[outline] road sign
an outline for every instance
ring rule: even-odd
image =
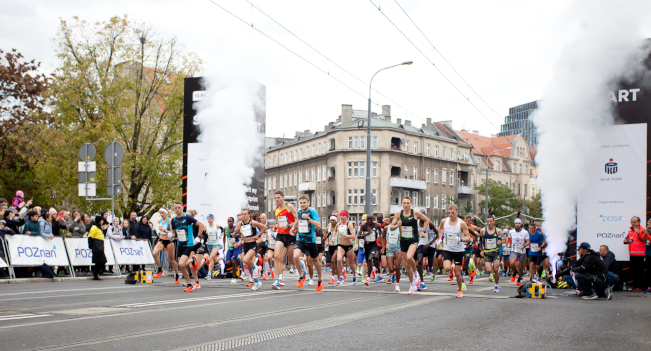
[[[91,183],[95,183],[96,181],[96,172],[79,172],[78,175],[79,179],[79,183],[87,183],[85,182]]]
[[[122,177],[122,171],[121,167],[107,167],[107,178],[106,176],[107,184],[107,196],[116,195],[121,195],[122,191],[121,181]]]
[[[96,162],[94,161],[90,161],[92,162],[78,162],[78,172],[96,172]]]
[[[92,161],[96,155],[96,150],[94,146],[89,143],[85,143],[80,147],[79,152],[79,158],[83,161]]]
[[[113,142],[109,143],[106,147],[104,151],[104,156],[106,163],[110,166],[117,166],[123,161],[125,153],[124,148],[119,142]]]
[[[92,197],[96,196],[96,183],[80,183],[82,184],[78,184],[78,188],[79,194],[78,196],[87,196]],[[86,186],[88,189],[88,191],[86,191]]]

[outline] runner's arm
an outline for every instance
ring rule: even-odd
[[[414,216],[415,218],[423,220],[423,231],[425,228],[429,228],[430,221],[428,217],[418,210],[413,210],[414,212]]]
[[[398,227],[397,222],[398,224],[399,216],[400,212],[398,210],[394,216],[394,218],[390,226],[390,230],[394,230]]]
[[[464,234],[464,238],[460,240],[463,242],[470,242],[471,238],[471,236],[468,227],[464,221],[461,221],[461,223],[460,227],[462,231]]]

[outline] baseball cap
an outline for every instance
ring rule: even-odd
[[[581,249],[590,249],[590,244],[586,242],[582,242],[579,247]]]
[[[522,222],[520,218],[517,218],[514,220],[514,224],[522,224]]]
[[[17,208],[13,206],[12,206],[8,208],[8,211],[13,211]]]

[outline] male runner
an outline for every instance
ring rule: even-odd
[[[386,243],[384,239],[389,228],[390,223],[385,220],[382,213],[377,213],[377,223],[380,223],[381,232],[376,241],[379,249],[381,258],[378,262],[376,277],[373,282],[380,282],[384,280],[382,276],[382,270],[386,270],[387,265],[386,252]],[[387,283],[390,283],[390,279],[387,279]]]
[[[254,276],[253,271],[255,267],[255,260],[257,253],[257,245],[256,241],[259,239],[259,235],[256,230],[256,229],[262,232],[266,232],[267,228],[265,225],[251,219],[250,209],[242,209],[242,221],[238,223],[235,232],[242,234],[243,246],[242,254],[244,255],[242,262],[244,265],[244,269],[245,273],[248,277],[251,290],[256,290],[261,286],[261,282],[259,280],[259,276],[255,276],[255,282],[252,281]]]
[[[366,271],[362,270],[362,276],[366,278],[364,284],[368,286],[370,285],[371,277],[370,270],[376,267],[376,261],[379,261],[379,248],[377,244],[377,240],[380,236],[380,231],[381,223],[375,223],[373,214],[367,214],[366,222],[361,224],[358,235],[358,239],[362,243],[367,265]]]
[[[293,255],[295,265],[299,273],[299,280],[297,284],[298,289],[302,287],[306,279],[306,273],[303,269],[302,265],[300,261],[302,254],[308,255],[316,268],[319,278],[316,289],[318,291],[322,290],[323,284],[321,266],[321,261],[316,259],[318,256],[318,250],[316,242],[315,230],[320,229],[321,226],[318,213],[314,208],[309,207],[310,202],[307,195],[302,195],[299,199],[300,210],[297,213],[298,220],[295,222],[291,230],[293,232],[298,232],[298,235]]]
[[[402,262],[406,264],[408,277],[410,281],[410,288],[408,294],[412,295],[420,283],[418,275],[416,273],[417,267],[413,256],[416,254],[418,243],[418,220],[422,219],[424,223],[424,227],[429,227],[429,219],[419,211],[411,208],[412,202],[409,196],[402,197],[402,205],[403,209],[395,213],[390,229],[392,230],[401,227],[401,242],[400,242],[402,258]]]
[[[283,259],[288,252],[293,252],[296,238],[294,233],[290,230],[294,225],[298,215],[294,206],[285,202],[283,191],[276,191],[274,197],[276,202],[275,215],[278,222],[278,228],[274,252],[274,264],[276,276],[275,282],[270,286],[274,289],[278,290],[285,284],[282,282],[283,276]]]
[[[336,215],[330,216],[330,224],[327,229],[326,236],[324,239],[326,243],[328,252],[326,256],[326,263],[330,264],[332,276],[329,282],[330,285],[334,285],[338,279],[337,274],[338,270],[337,267],[338,255],[339,235],[337,231],[337,223],[338,219]]]
[[[269,220],[269,228],[267,236],[268,244],[268,249],[265,257],[268,265],[271,272],[271,278],[275,280],[275,272],[273,267],[274,265],[274,254],[277,232],[277,224],[275,220]],[[267,274],[265,274],[265,278],[267,278]]]
[[[345,279],[344,258],[346,256],[346,261],[353,275],[355,275],[355,266],[356,258],[353,249],[353,241],[355,237],[353,225],[348,220],[348,213],[342,210],[339,217],[340,221],[338,227],[339,241],[337,255],[337,270],[340,274],[337,286],[342,286]]]
[[[518,276],[516,286],[520,286],[525,264],[526,246],[530,245],[529,233],[522,228],[522,222],[520,218],[516,218],[514,222],[516,228],[510,231],[509,236],[511,240],[511,247],[510,264],[513,269],[514,267],[514,274],[511,279],[511,282],[515,280],[516,269]]]
[[[418,287],[418,291],[426,290],[427,288],[423,281],[423,259],[427,258],[429,267],[433,266],[434,259],[436,251],[432,244],[439,238],[438,232],[431,221],[428,228],[423,228],[424,222],[421,218],[419,221],[419,238],[417,252],[417,271],[421,281]]]
[[[456,276],[458,289],[456,297],[463,298],[462,289],[462,277],[461,272],[465,247],[466,243],[470,242],[471,238],[468,228],[465,222],[458,218],[458,206],[451,203],[448,207],[448,218],[442,220],[439,226],[439,233],[443,232],[443,254],[444,260],[443,264],[445,272],[448,273],[451,269],[452,264],[454,264],[454,272]]]
[[[268,279],[269,264],[267,263],[266,256],[267,252],[269,248],[268,237],[268,231],[269,225],[267,216],[263,213],[259,213],[259,223],[263,224],[267,228],[263,231],[259,231],[259,238],[257,242],[258,246],[257,251],[259,255],[263,262],[263,270],[264,274],[263,279],[266,280]]]
[[[161,208],[159,212],[161,216],[159,223],[158,237],[158,241],[154,247],[153,254],[158,271],[154,276],[154,278],[158,279],[164,274],[159,257],[159,253],[164,250],[167,251],[169,260],[175,272],[175,280],[174,284],[180,284],[180,280],[178,266],[174,256],[174,243],[171,241],[174,235],[170,227],[170,223],[171,219],[169,218],[167,209]]]
[[[197,236],[201,235],[204,229],[203,224],[195,219],[191,216],[183,213],[183,203],[175,200],[174,205],[175,216],[171,222],[171,229],[175,232],[178,242],[177,255],[183,276],[187,282],[187,286],[184,292],[188,292],[200,288],[200,284],[198,278],[196,270],[199,267],[189,267],[192,261],[191,259],[200,245],[195,245],[195,234],[192,227],[195,223],[198,227],[198,231]],[[190,270],[195,281],[195,285],[191,285],[188,269]],[[199,259],[194,261],[198,263]]]
[[[316,259],[318,262],[322,262],[325,249],[325,242],[323,238],[324,236],[323,232],[324,232],[323,228],[319,228],[319,229],[315,231],[316,243],[317,247],[318,255]],[[314,275],[314,260],[308,255],[307,257],[308,267],[310,278],[307,284],[311,286],[315,283],[313,281]],[[321,278],[320,276],[317,277]]]
[[[233,217],[229,217],[227,221],[227,226],[224,230],[224,234],[226,239],[227,245],[227,252],[225,257],[225,261],[226,267],[231,267],[232,277],[231,284],[237,283],[236,275],[237,269],[239,266],[239,262],[238,258],[241,252],[240,239],[240,234],[235,232],[235,224]],[[226,271],[221,273],[225,275]]]
[[[476,273],[476,268],[469,271],[469,265],[470,261],[474,259],[473,257],[474,251],[474,245],[477,241],[479,235],[478,230],[476,226],[472,224],[472,217],[469,215],[467,215],[463,218],[465,223],[471,236],[471,240],[466,244],[464,254],[463,267],[463,271],[467,272],[470,278],[469,280],[469,284],[473,284]],[[462,282],[463,284],[463,277]]]
[[[529,260],[529,264],[530,280],[535,280],[536,274],[540,271],[543,259],[542,251],[546,246],[546,239],[544,235],[536,230],[536,225],[533,223],[529,223],[529,235],[530,243],[528,251]]]
[[[508,225],[502,231],[502,256],[503,272],[502,276],[507,277],[511,273],[512,269],[510,265],[511,243],[509,235],[510,229]]]
[[[399,227],[393,230],[389,227],[387,231],[384,232],[384,239],[386,248],[387,266],[388,272],[391,278],[387,280],[387,284],[395,281],[395,291],[400,292],[399,282],[400,278],[400,269],[402,260],[402,256],[400,253],[400,229]],[[390,222],[393,222],[394,215],[390,215]]]
[[[489,214],[486,218],[486,227],[481,229],[480,233],[483,243],[483,251],[482,253],[485,259],[485,269],[488,274],[493,274],[495,284],[493,292],[495,293],[499,292],[498,284],[499,282],[500,257],[499,248],[502,243],[502,238],[501,231],[495,225],[494,217]]]

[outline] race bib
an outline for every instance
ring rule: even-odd
[[[340,225],[338,230],[340,235],[345,235],[347,231],[347,226],[345,225]]]
[[[399,237],[399,233],[395,233],[389,232],[388,235],[388,243],[392,245],[396,245],[398,242]]]
[[[330,233],[329,238],[329,245],[336,246],[338,243],[338,235],[337,237],[336,233]]]
[[[537,243],[531,243],[530,246],[530,251],[533,252],[538,252],[539,250],[539,244]]]
[[[516,252],[520,253],[522,250],[522,245],[520,244],[514,244],[513,250]]]
[[[376,234],[374,231],[373,233],[365,237],[365,242],[372,242],[376,241]]]
[[[457,234],[447,233],[446,236],[446,245],[458,245],[458,236]]]
[[[210,232],[206,233],[208,234],[208,240],[211,241],[215,241],[217,240],[216,236],[216,232]]]
[[[408,239],[413,238],[413,227],[403,226],[401,227],[402,231],[402,238]]]
[[[486,240],[486,249],[490,250],[498,248],[497,247],[497,239],[493,238]]]
[[[185,229],[178,229],[177,228],[176,233],[178,240],[182,242],[186,242],[187,240],[187,233]]]
[[[288,226],[288,223],[287,216],[279,216],[281,217],[277,217],[279,226]]]
[[[309,224],[308,220],[300,219],[299,222],[299,233],[309,233]]]
[[[316,244],[318,245],[322,244],[322,238],[320,237],[316,237]]]
[[[233,247],[234,243],[235,243],[235,239],[234,238],[230,238],[229,236],[228,241],[228,245],[229,247]]]
[[[503,244],[503,254],[507,256],[510,255],[510,246],[509,248],[508,244]]]
[[[275,239],[273,235],[269,235],[268,240],[269,244],[271,245],[275,245],[276,240]]]
[[[244,237],[249,237],[253,235],[253,233],[251,225],[245,225],[240,228],[240,229]]]

